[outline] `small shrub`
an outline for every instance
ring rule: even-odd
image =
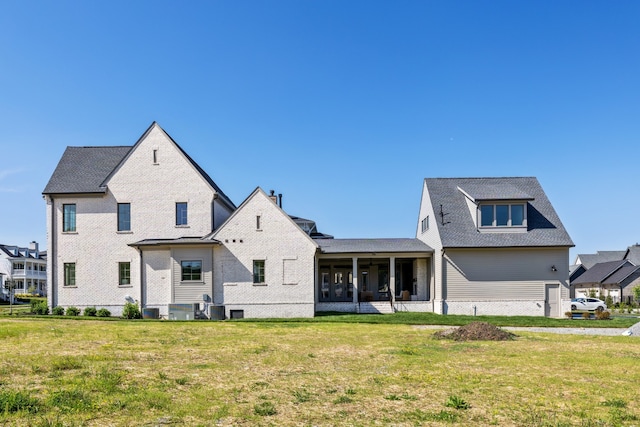
[[[126,302],[123,309],[122,317],[128,319],[137,319],[141,318],[141,314],[139,308],[136,303],[132,303]]]
[[[46,300],[31,300],[31,313],[38,315],[48,315],[49,313],[49,309]]]
[[[84,310],[84,316],[96,317],[97,309],[94,307],[86,307]]]
[[[80,312],[80,309],[76,308],[78,307],[71,306],[67,308],[66,313],[67,316],[79,316]]]
[[[104,308],[100,308],[96,313],[97,317],[109,317],[111,316],[111,312],[108,309]]]
[[[588,312],[583,312],[582,314],[582,318],[586,320],[589,320],[591,318],[591,314]]]
[[[607,311],[599,311],[601,312],[596,312],[595,315],[597,320],[609,320],[610,318],[610,313]]]
[[[607,295],[607,297],[605,299],[605,304],[608,306],[606,307],[611,307],[613,304],[613,297],[612,299],[611,295]]]
[[[0,393],[0,414],[14,413],[23,411],[31,413],[39,412],[39,403],[38,399],[32,397],[26,393],[7,390],[2,390]]]
[[[58,316],[62,316],[65,314],[65,310],[64,308],[60,306],[57,306],[52,309],[52,314]]]
[[[447,400],[445,403],[445,406],[460,410],[465,410],[470,408],[470,404],[463,399],[455,395],[451,395]]]
[[[254,405],[254,410],[255,414],[262,416],[269,416],[276,415],[277,413],[276,409],[273,403],[269,402],[270,401],[266,401],[259,404]]]
[[[619,408],[626,408],[627,404],[626,401],[620,398],[611,398],[601,403],[602,406],[612,407]]]

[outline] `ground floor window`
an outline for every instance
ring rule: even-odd
[[[120,262],[119,265],[119,285],[131,285],[130,276],[131,271],[130,266],[130,262]]]
[[[185,261],[181,261],[181,281],[202,281],[202,261],[198,260],[187,260]]]

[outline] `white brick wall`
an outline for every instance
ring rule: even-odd
[[[155,125],[108,181],[108,192],[101,196],[55,198],[54,205],[48,205],[48,231],[55,234],[55,248],[49,246],[50,261],[48,274],[55,274],[56,293],[49,289],[52,305],[83,307],[87,306],[108,307],[114,315],[119,314],[127,295],[141,301],[140,262],[139,252],[127,244],[146,239],[159,238],[176,238],[188,236],[204,236],[212,231],[212,206],[215,192],[159,126]],[[147,288],[145,298],[150,305],[171,303],[169,264],[162,261],[167,252],[149,252],[148,262],[162,268],[156,271],[146,267],[147,276],[154,286]],[[76,233],[62,233],[62,207],[63,203],[76,203]],[[131,203],[131,232],[117,232],[117,203]],[[118,286],[118,262],[131,262],[131,286]],[[175,225],[175,202],[188,202],[188,223],[187,227]],[[76,262],[76,287],[65,289],[63,263]],[[228,209],[217,207],[215,220],[217,224],[228,216]],[[51,230],[51,213],[55,214],[55,230]],[[157,150],[157,165],[153,161],[153,150]],[[55,270],[50,264],[55,261]]]
[[[245,317],[312,317],[314,313],[314,260],[316,247],[314,243],[262,190],[258,188],[234,214],[231,218],[213,237],[224,245],[214,250],[214,289],[215,303],[236,309],[245,309]],[[253,284],[253,260],[265,260],[265,284]],[[257,219],[259,214],[261,227],[257,230]]]

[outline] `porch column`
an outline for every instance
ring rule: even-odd
[[[389,260],[390,264],[390,275],[389,280],[390,296],[390,300],[393,301],[395,297],[396,294],[395,289],[395,257],[391,256]]]
[[[357,257],[353,257],[352,260],[352,266],[353,288],[353,303],[357,303],[358,301],[359,286],[358,285],[358,271],[357,267],[358,259]]]

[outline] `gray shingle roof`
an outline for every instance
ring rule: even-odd
[[[147,239],[135,242],[128,245],[134,247],[155,246],[180,245],[204,245],[219,244],[220,242],[214,239],[206,239],[203,237],[182,237],[180,238],[156,239]]]
[[[44,190],[42,194],[105,193],[106,188],[101,185],[105,179],[131,150],[132,146],[105,146],[101,147],[67,147],[62,157]]]
[[[582,264],[588,269],[592,267],[596,264],[601,263],[612,261],[619,261],[623,259],[626,251],[599,251],[595,254],[580,254],[578,255]]]
[[[347,253],[388,253],[433,252],[433,249],[419,240],[414,238],[392,238],[388,239],[317,239],[316,241],[319,246],[322,253],[332,254]]]
[[[629,247],[624,255],[624,259],[628,260],[634,264],[640,266],[640,245],[637,244]]]
[[[601,283],[624,265],[632,265],[626,261],[619,261],[612,261],[595,264],[572,282],[572,285]]]
[[[433,222],[437,225],[443,247],[565,247],[574,246],[572,241],[554,209],[536,178],[532,177],[510,177],[506,178],[429,178],[425,179],[429,196],[436,215]],[[528,200],[527,215],[528,232],[498,233],[482,233],[478,231],[468,207],[463,191],[478,201],[483,200]],[[439,215],[441,204],[444,215],[444,222]]]
[[[623,283],[627,278],[640,269],[640,267],[627,263],[620,268],[614,273],[601,283],[605,285],[619,285]]]

